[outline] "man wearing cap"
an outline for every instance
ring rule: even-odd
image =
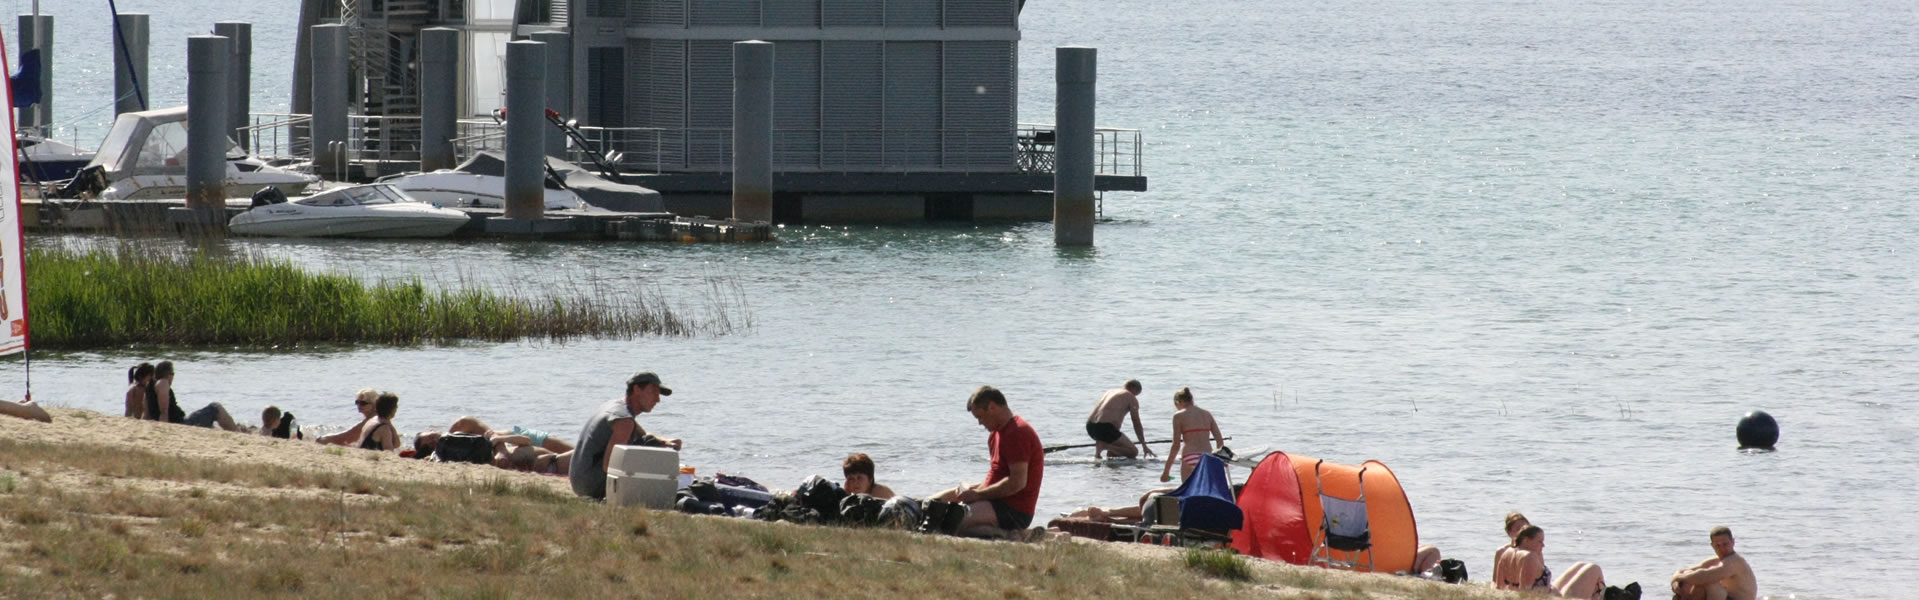
[[[680,439],[658,437],[645,431],[634,418],[639,414],[651,412],[664,397],[672,394],[671,389],[662,385],[659,376],[652,372],[640,372],[627,380],[625,397],[603,404],[581,430],[569,467],[569,478],[573,489],[578,496],[604,500],[608,466],[615,445],[640,445],[670,447],[677,451],[682,448]]]
[[[935,499],[967,505],[968,512],[958,531],[965,535],[1030,539],[1028,530],[1034,515],[1043,477],[1044,454],[1038,434],[1025,420],[1011,411],[1002,392],[990,386],[981,386],[968,400],[967,407],[980,425],[991,432],[988,442],[991,459],[988,477],[984,483],[958,487],[941,493]]]

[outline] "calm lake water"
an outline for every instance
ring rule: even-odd
[[[962,409],[978,384],[1000,386],[1050,445],[1083,441],[1080,423],[1101,392],[1132,376],[1145,381],[1149,432],[1166,434],[1172,391],[1189,385],[1237,442],[1348,462],[1377,459],[1391,465],[1410,495],[1423,537],[1486,578],[1505,512],[1521,509],[1551,533],[1550,566],[1597,561],[1612,581],[1660,589],[1673,570],[1708,556],[1707,529],[1730,525],[1769,598],[1900,598],[1919,554],[1912,403],[1919,394],[1919,77],[1919,14],[1905,1],[1705,1],[1267,3],[1031,1],[1023,17],[1021,120],[1051,121],[1053,46],[1100,47],[1100,124],[1144,129],[1151,193],[1107,195],[1095,250],[1055,250],[1049,224],[925,227],[793,226],[771,245],[234,241],[232,247],[371,278],[413,275],[520,289],[566,285],[657,291],[696,312],[708,277],[736,278],[751,305],[752,330],[720,337],[284,351],[251,348],[37,355],[32,368],[36,399],[114,413],[126,365],[171,357],[187,404],[219,400],[249,421],[271,402],[314,424],[347,424],[354,390],[369,385],[400,393],[402,429],[440,427],[463,413],[568,435],[636,369],[656,369],[677,392],[644,424],[687,440],[685,463],[784,486],[834,469],[849,450],[875,456],[883,483],[916,495],[984,475],[986,436]],[[156,106],[184,101],[184,37],[226,17],[256,23],[256,111],[283,109],[295,3],[123,2],[121,10],[154,12]],[[109,117],[81,115],[111,101],[103,2],[58,2],[62,123],[97,140]],[[1126,502],[1156,483],[1157,464],[1097,465],[1084,453],[1050,459],[1041,512]],[[1777,454],[1735,452],[1733,423],[1749,409],[1770,410],[1785,431]],[[19,390],[16,367],[0,383]]]

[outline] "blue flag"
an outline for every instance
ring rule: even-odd
[[[40,84],[41,72],[40,49],[26,49],[20,56],[19,71],[10,77],[12,96],[12,106],[18,108],[36,104],[40,101],[42,94]]]

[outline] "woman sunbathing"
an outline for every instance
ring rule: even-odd
[[[1517,534],[1511,551],[1500,556],[1501,562],[1495,566],[1495,588],[1525,592],[1547,592],[1561,597],[1597,600],[1603,597],[1605,585],[1599,566],[1586,562],[1576,563],[1555,580],[1543,557],[1544,539],[1543,529],[1527,524]]]

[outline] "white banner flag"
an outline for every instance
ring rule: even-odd
[[[17,143],[10,143],[4,159],[0,159],[0,356],[26,350],[28,332],[25,295],[23,231]],[[6,110],[0,110],[7,141],[15,140],[15,111],[12,107],[12,92],[9,80],[0,80],[6,87]],[[10,75],[13,71],[5,50],[5,38],[0,35],[0,69]]]

